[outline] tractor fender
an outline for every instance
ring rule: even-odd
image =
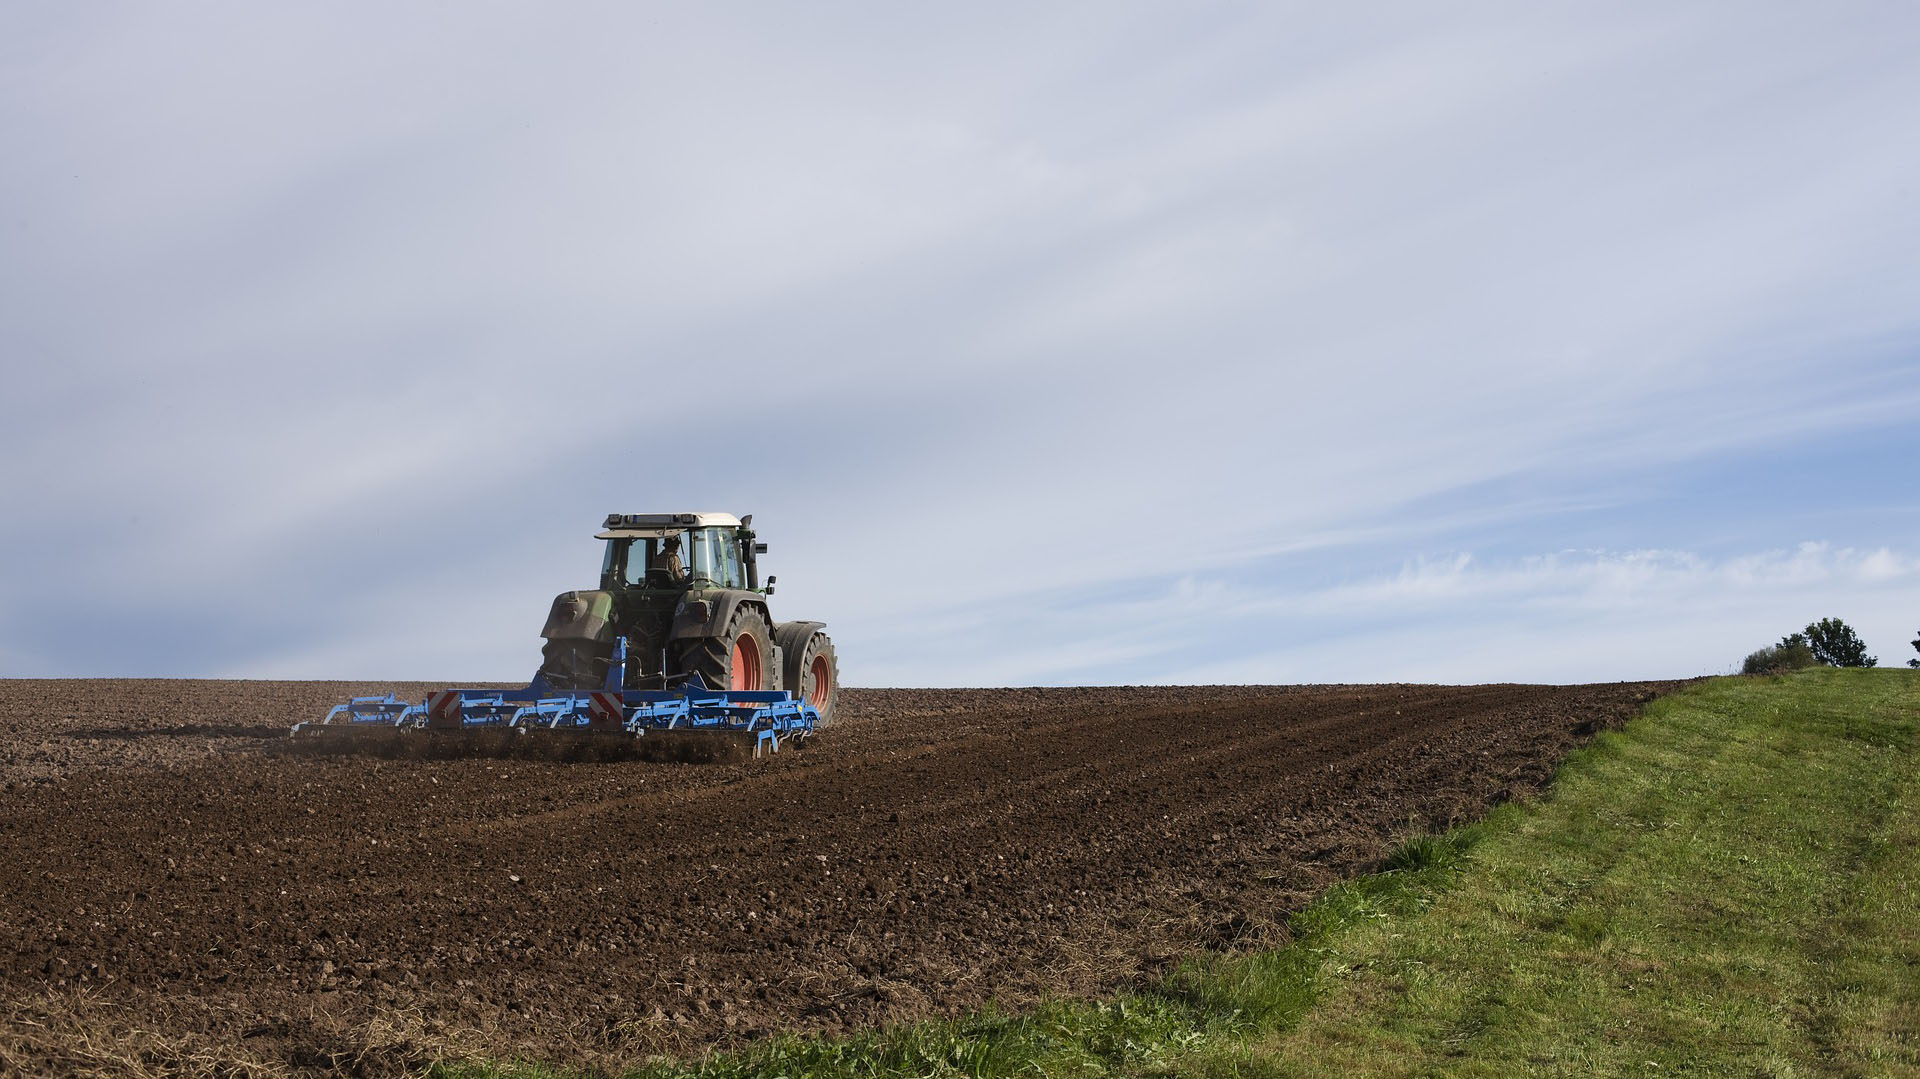
[[[739,607],[744,604],[757,608],[762,617],[772,624],[762,594],[745,590],[709,590],[699,594],[699,598],[685,598],[676,610],[669,640],[703,637],[718,637],[725,633]]]
[[[572,591],[558,595],[553,603],[540,636],[550,640],[591,640],[609,643],[613,637],[611,624],[612,594],[606,591]]]
[[[782,648],[788,655],[798,656],[808,638],[825,627],[826,623],[815,621],[793,621],[773,624],[774,644]]]

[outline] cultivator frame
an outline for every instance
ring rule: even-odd
[[[322,719],[293,725],[295,739],[338,740],[346,749],[367,736],[377,739],[402,732],[426,738],[458,733],[521,736],[555,743],[554,748],[582,739],[630,741],[651,737],[690,737],[751,746],[753,756],[778,752],[783,744],[812,736],[820,718],[815,707],[785,691],[710,690],[696,673],[665,689],[623,690],[627,658],[623,641],[616,646],[604,689],[587,692],[556,692],[538,674],[524,689],[450,689],[435,691],[418,704],[392,695],[359,697],[332,707]]]

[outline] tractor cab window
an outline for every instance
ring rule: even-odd
[[[738,545],[735,541],[734,530],[730,528],[704,528],[691,531],[689,535],[691,554],[688,568],[694,576],[707,578],[714,587],[735,589],[744,587],[744,577]]]
[[[606,539],[601,580],[603,588],[616,588],[628,582],[625,570],[627,562],[627,551],[632,541],[622,539]]]
[[[606,588],[619,588],[633,585],[637,576],[643,574],[645,563],[634,540],[621,538],[607,540],[602,569],[602,586]]]
[[[657,538],[620,538],[608,540],[603,562],[602,577],[605,588],[636,588],[647,584],[648,569],[661,549],[662,540]]]

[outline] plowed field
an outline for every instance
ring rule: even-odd
[[[445,1048],[577,1060],[687,1051],[773,1031],[828,1031],[1052,994],[1096,994],[1155,972],[1186,951],[1277,942],[1286,914],[1334,880],[1371,867],[1396,837],[1534,790],[1571,746],[1630,715],[1665,685],[1269,687],[848,691],[839,722],[808,746],[770,759],[723,764],[595,763],[289,756],[275,751],[287,724],[365,687],[341,683],[12,681],[0,688],[0,1064],[52,1070],[115,1051],[156,1064],[200,1054],[294,1069],[358,1060],[376,1072]]]

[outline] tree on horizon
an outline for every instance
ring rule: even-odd
[[[1869,668],[1877,665],[1877,657],[1867,655],[1864,643],[1850,626],[1838,618],[1825,618],[1806,627],[1805,635],[1817,660],[1824,664],[1839,667]]]

